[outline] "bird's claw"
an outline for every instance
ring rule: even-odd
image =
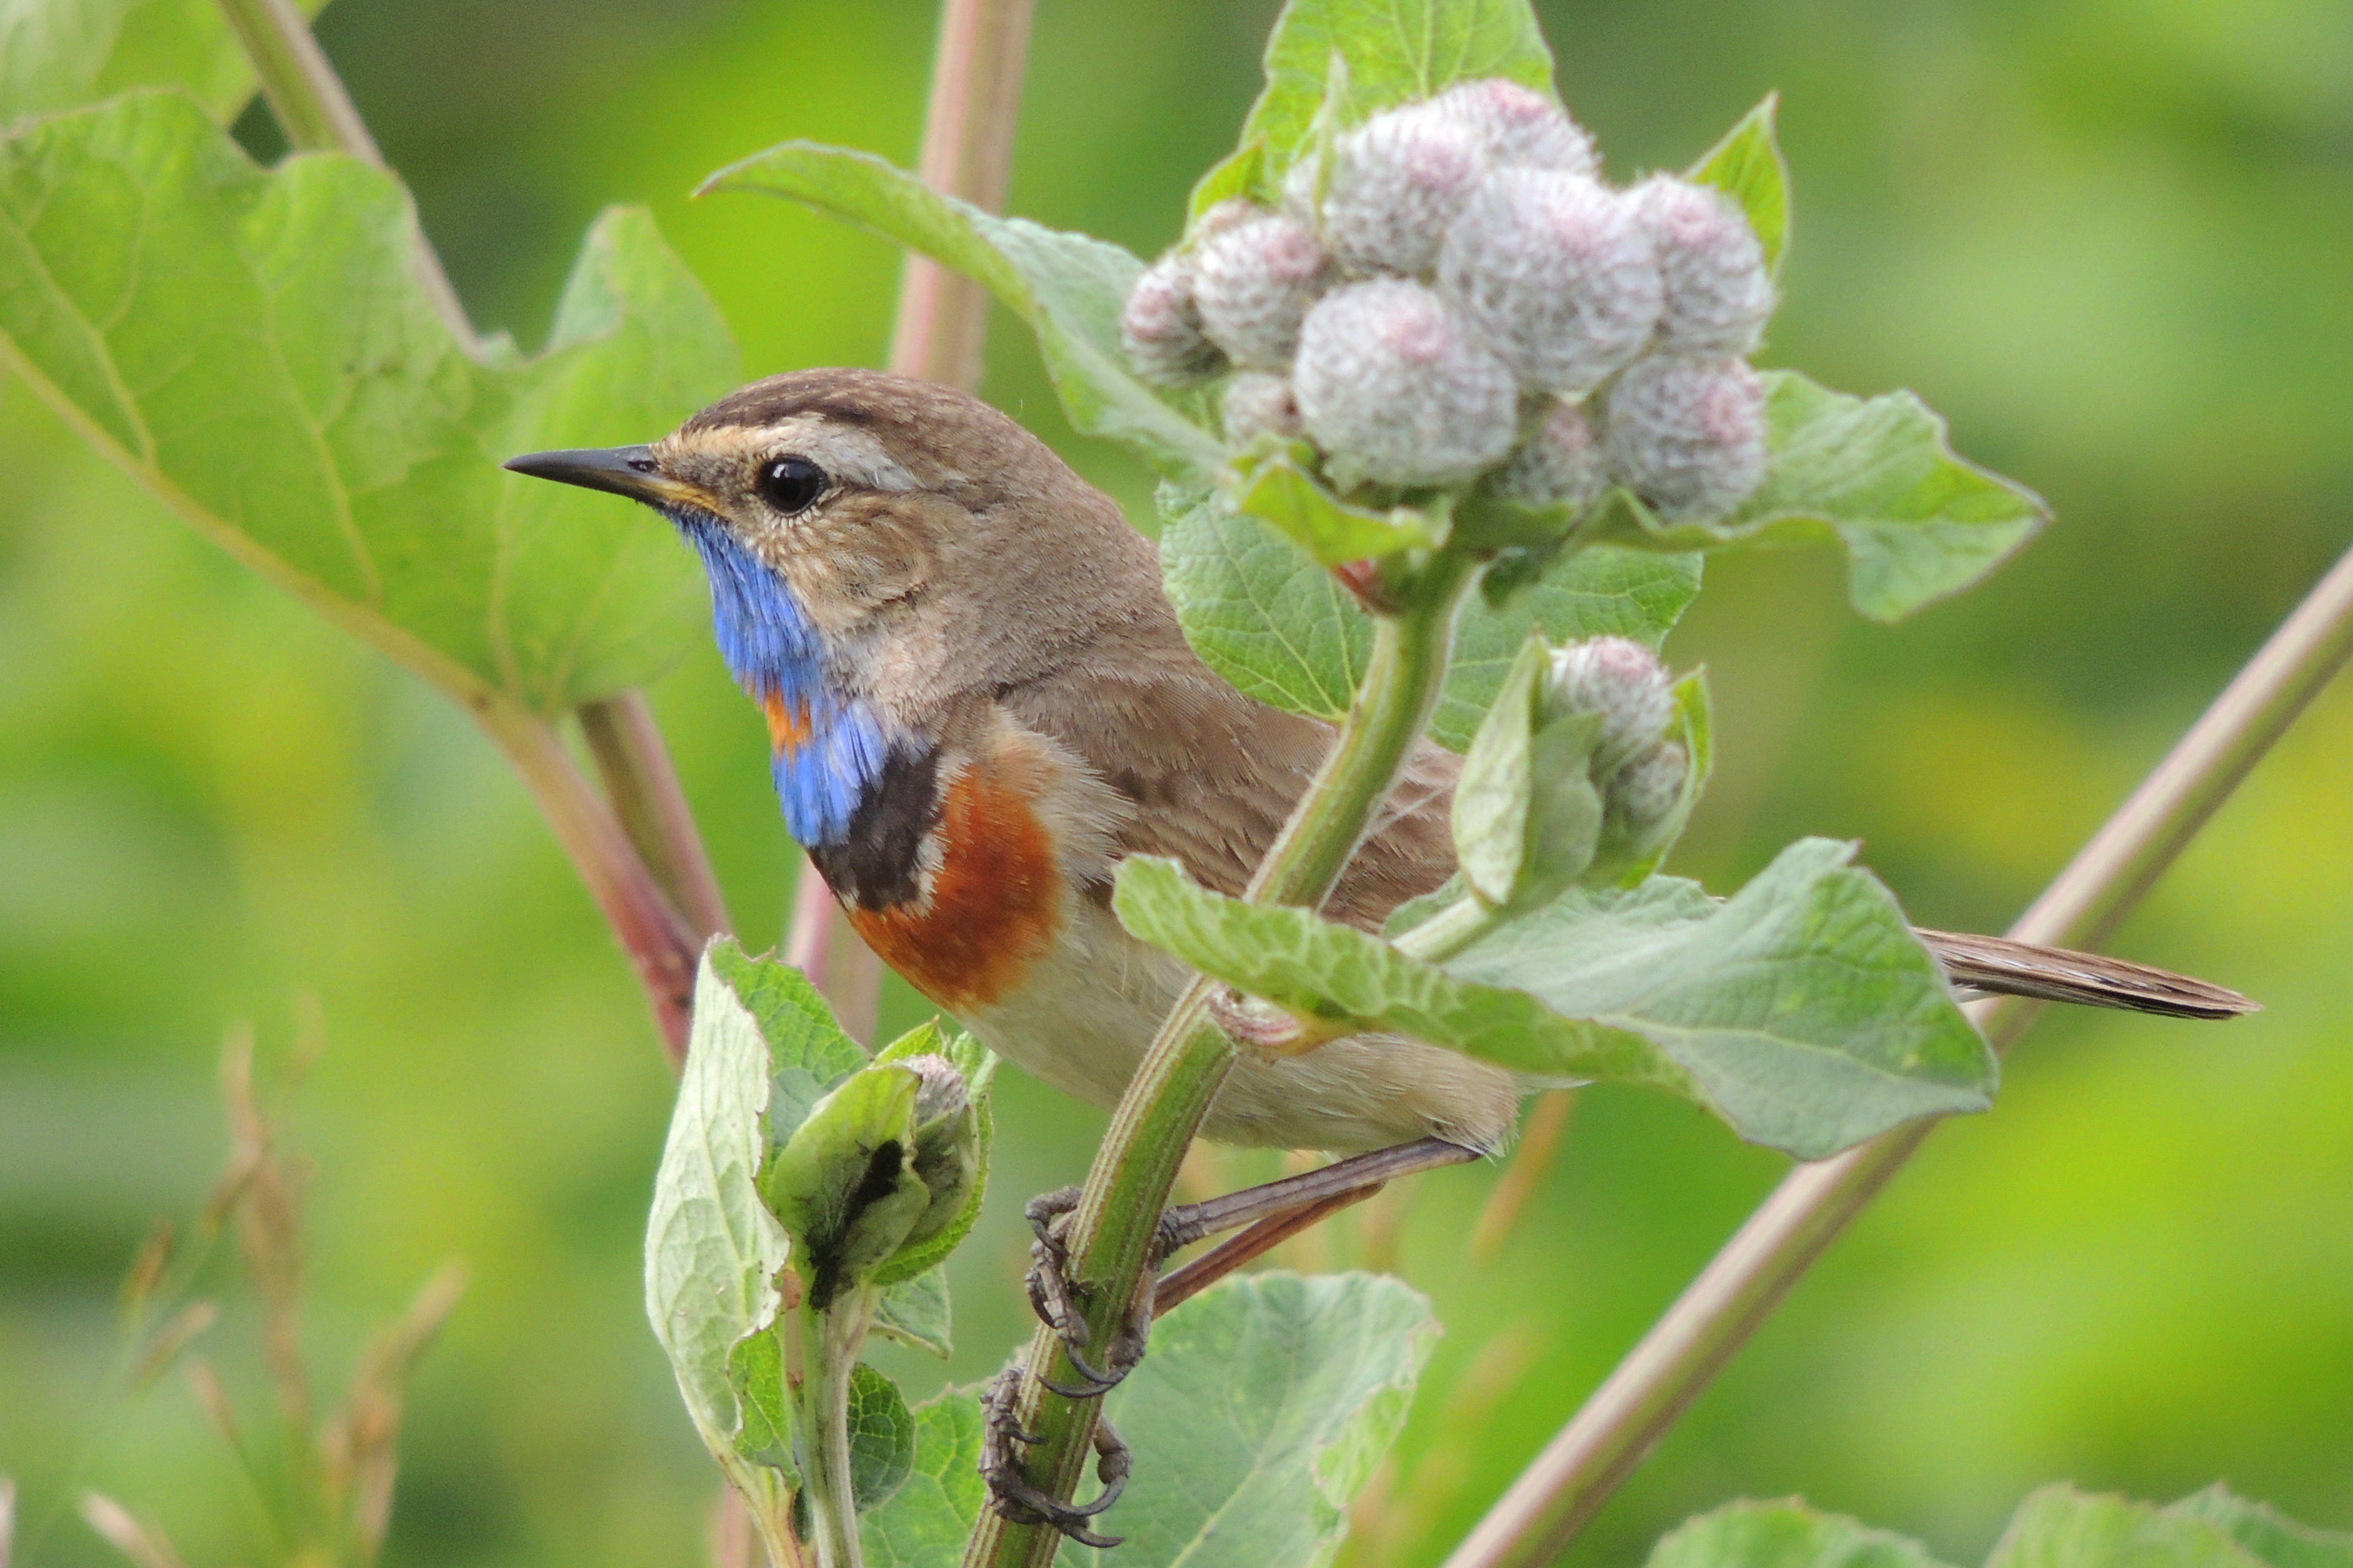
[[[1064,1274],[1069,1255],[1064,1235],[1069,1217],[1079,1205],[1080,1190],[1070,1186],[1031,1199],[1024,1210],[1035,1235],[1025,1286],[1037,1317],[1055,1332],[1070,1365],[1082,1381],[1075,1386],[1040,1378],[1046,1386],[1067,1398],[1096,1398],[1114,1388],[1144,1357],[1153,1313],[1150,1286],[1138,1291],[1138,1300],[1106,1349],[1103,1371],[1098,1371],[1086,1353],[1092,1333],[1072,1300],[1072,1287]]]
[[[1083,1546],[1104,1551],[1121,1544],[1123,1538],[1103,1536],[1089,1529],[1089,1521],[1115,1504],[1132,1470],[1132,1455],[1107,1421],[1096,1415],[1093,1442],[1097,1456],[1096,1475],[1103,1489],[1086,1504],[1063,1503],[1031,1485],[1024,1476],[1015,1445],[1032,1446],[1039,1439],[1019,1425],[1018,1403],[1021,1372],[1016,1363],[992,1381],[984,1392],[981,1471],[995,1510],[1012,1522],[1050,1527]]]

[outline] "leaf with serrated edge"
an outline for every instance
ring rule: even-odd
[[[1345,716],[1369,655],[1373,620],[1328,572],[1262,521],[1234,513],[1215,497],[1165,486],[1161,495],[1163,581],[1190,645],[1210,668],[1249,696],[1271,705],[1335,722]],[[1474,597],[1459,615],[1448,679],[1431,723],[1431,737],[1455,751],[1466,747],[1533,625],[1555,643],[1595,635],[1618,634],[1656,648],[1699,592],[1701,557],[1604,546],[1570,553],[1501,610]]]
[[[971,1390],[951,1390],[913,1409],[915,1442],[909,1476],[889,1499],[860,1516],[860,1544],[869,1568],[938,1568],[957,1562],[982,1508],[985,1490],[978,1468],[982,1420],[978,1399]]]
[[[872,1323],[873,1330],[913,1349],[921,1350],[944,1359],[952,1355],[950,1296],[944,1268],[936,1265],[913,1277],[883,1288],[879,1294]]]
[[[1710,523],[1665,524],[1618,491],[1599,523],[1615,538],[1677,551],[1835,536],[1849,551],[1849,598],[1857,609],[1877,620],[1891,620],[1979,580],[2042,528],[2050,513],[2034,493],[1955,456],[1943,420],[1907,391],[1865,398],[1829,391],[1794,372],[1766,372],[1768,466],[1762,486],[1727,517]]]
[[[82,107],[140,87],[185,87],[215,119],[226,123],[251,99],[257,83],[247,57],[212,0],[0,0],[0,124]],[[325,0],[297,0],[297,9],[305,16],[316,16]]]
[[[0,358],[98,450],[218,545],[458,696],[553,713],[649,680],[706,632],[700,574],[667,528],[639,508],[498,471],[501,458],[530,449],[647,439],[729,384],[735,355],[709,302],[638,211],[610,212],[594,229],[559,307],[552,348],[528,363],[501,343],[470,360],[433,311],[413,276],[415,212],[393,176],[343,155],[300,155],[265,173],[182,94],[141,92],[95,109],[34,122],[0,140]]]
[[[1741,207],[1757,238],[1768,269],[1777,275],[1787,249],[1792,221],[1788,168],[1775,132],[1778,94],[1770,94],[1731,129],[1721,141],[1687,171],[1686,178],[1722,190]]]
[[[911,1476],[918,1441],[915,1422],[894,1382],[873,1368],[860,1362],[851,1369],[845,1417],[849,1430],[853,1498],[861,1515],[885,1503]]]
[[[1865,1526],[1850,1517],[1815,1510],[1798,1499],[1736,1502],[1694,1518],[1658,1541],[1644,1568],[1942,1568],[1923,1544],[1908,1538]]]
[[[2263,1568],[2263,1560],[2238,1544],[2219,1524],[2200,1517],[2111,1495],[2091,1495],[2061,1483],[2041,1489],[2022,1501],[1987,1560],[1986,1568]]]
[[[1036,332],[1047,368],[1074,429],[1128,443],[1166,471],[1207,477],[1225,458],[1221,440],[1198,421],[1198,399],[1187,399],[1183,409],[1133,374],[1121,344],[1118,316],[1144,264],[1117,246],[1082,235],[1051,230],[1023,219],[999,217],[934,191],[916,177],[871,154],[806,142],[789,142],[730,165],[708,177],[699,189],[751,191],[798,200],[923,253],[978,281]]]
[[[1983,1109],[1998,1079],[1993,1056],[1956,1007],[1943,975],[1878,880],[1849,863],[1852,844],[1802,839],[1731,899],[1718,902],[1690,882],[1657,876],[1630,890],[1573,890],[1552,904],[1503,922],[1440,966],[1419,962],[1376,938],[1296,909],[1248,905],[1198,888],[1174,863],[1134,856],[1123,864],[1113,907],[1129,931],[1219,980],[1308,1018],[1357,1020],[1451,1048],[1534,1077],[1652,1084],[1713,1109],[1746,1139],[1820,1159],[1915,1117]]]
[[[797,1488],[801,1482],[792,1446],[792,1419],[784,1375],[781,1343],[773,1329],[755,1330],[738,1341],[729,1352],[727,1366],[729,1384],[738,1401],[739,1425],[732,1444],[737,1453],[751,1463],[782,1471],[786,1485]]]
[[[807,1118],[811,1107],[869,1061],[864,1050],[839,1028],[821,994],[801,971],[787,964],[746,955],[734,938],[723,938],[710,945],[703,961],[752,1016],[762,1037],[768,1043],[773,1068],[772,1090],[763,1120],[771,1150],[782,1147]]]
[[[2168,1506],[2168,1511],[2200,1519],[2213,1524],[2270,1568],[2353,1568],[2353,1533],[2322,1531],[2297,1522],[2266,1504],[2239,1497],[2219,1483]]]

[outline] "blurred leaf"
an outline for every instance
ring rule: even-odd
[[[887,1502],[911,1476],[918,1437],[914,1420],[894,1382],[871,1367],[860,1362],[851,1368],[847,1409],[853,1497],[859,1512],[865,1513]]]
[[[2088,1495],[2060,1483],[2037,1490],[2022,1501],[1989,1558],[1985,1568],[2262,1568],[2262,1560],[2239,1545],[2219,1524],[2195,1515],[2105,1495]]]
[[[1791,228],[1788,170],[1775,132],[1778,93],[1770,93],[1687,172],[1688,179],[1722,190],[1739,203],[1758,239],[1768,269],[1778,275]]]
[[[0,125],[29,116],[80,108],[137,87],[184,87],[216,121],[232,122],[255,91],[256,82],[247,58],[221,16],[217,0],[0,0]],[[305,16],[316,16],[325,0],[295,0]]]
[[[2353,1568],[2353,1534],[2318,1531],[2284,1516],[2269,1505],[2239,1498],[2221,1482],[2171,1505],[2168,1511],[2210,1521],[2270,1568]]]
[[[914,1277],[885,1287],[878,1297],[872,1324],[873,1330],[905,1345],[945,1359],[952,1354],[950,1296],[944,1268],[937,1265]]]
[[[1602,730],[1601,714],[1571,714],[1546,722],[1544,694],[1550,664],[1548,644],[1531,632],[1466,755],[1451,802],[1451,832],[1461,874],[1483,902],[1495,907],[1547,901],[1578,878],[1592,862],[1603,822],[1604,803],[1590,774],[1593,754]]]
[[[913,1409],[914,1440],[912,1465],[905,1481],[885,1500],[860,1517],[862,1552],[871,1568],[937,1568],[959,1561],[966,1540],[978,1518],[985,1493],[978,1468],[982,1420],[978,1400],[971,1391],[950,1390]]]
[[[1113,906],[1128,930],[1215,978],[1308,1019],[1389,1029],[1540,1078],[1651,1084],[1708,1107],[1746,1139],[1820,1159],[1915,1117],[1983,1109],[1998,1079],[1993,1056],[1959,1012],[1940,971],[1875,877],[1848,864],[1853,845],[1806,839],[1789,847],[1733,899],[1717,902],[1692,883],[1657,876],[1630,890],[1572,890],[1546,906],[1501,920],[1442,964],[1423,963],[1373,936],[1294,908],[1251,906],[1197,887],[1174,863],[1136,856],[1123,863]]]
[[[1270,454],[1244,456],[1229,471],[1229,502],[1236,511],[1263,520],[1301,546],[1320,565],[1330,567],[1440,544],[1446,535],[1443,502],[1430,511],[1406,506],[1379,510],[1353,504],[1333,494],[1299,460],[1303,452],[1313,455],[1304,443],[1287,443]]]
[[[1198,399],[1173,403],[1132,373],[1120,340],[1119,313],[1144,264],[1116,246],[1082,235],[1051,230],[1020,218],[1002,218],[934,191],[920,179],[870,154],[799,141],[786,143],[718,171],[703,182],[697,194],[719,190],[753,191],[796,199],[913,249],[979,281],[1034,330],[1049,373],[1074,429],[1129,444],[1166,471],[1207,477],[1224,459],[1223,442],[1198,421]]]
[[[1817,1511],[1795,1499],[1777,1501],[1738,1501],[1695,1517],[1660,1540],[1647,1560],[1646,1568],[1940,1568],[1921,1542],[1871,1528],[1845,1516]]]
[[[786,1485],[797,1489],[802,1484],[793,1449],[791,1404],[784,1378],[781,1341],[773,1329],[754,1330],[732,1348],[727,1361],[728,1383],[737,1400],[741,1418],[732,1444],[736,1453],[748,1462],[781,1472]]]
[[[1614,536],[1677,550],[1836,536],[1850,553],[1849,594],[1856,609],[1875,620],[1891,620],[1978,581],[2039,530],[2050,516],[2044,502],[2022,486],[1969,464],[1951,451],[1943,420],[1907,391],[1865,399],[1829,391],[1793,372],[1767,372],[1769,466],[1760,489],[1721,522],[1666,524],[1620,491],[1615,499]]]
[[[1689,763],[1682,791],[1671,812],[1635,839],[1621,813],[1612,813],[1607,821],[1588,881],[1610,880],[1622,887],[1632,887],[1655,873],[1681,836],[1713,772],[1713,703],[1704,672],[1695,672],[1678,682],[1672,689],[1674,714],[1667,737],[1684,746]]]
[[[1336,722],[1345,715],[1369,656],[1373,621],[1344,587],[1298,546],[1261,520],[1237,514],[1216,496],[1170,487],[1161,490],[1163,581],[1190,644],[1209,667],[1246,694],[1278,707]],[[1430,736],[1453,750],[1466,747],[1533,625],[1556,642],[1606,633],[1628,637],[1655,649],[1699,592],[1701,558],[1604,546],[1567,554],[1534,585],[1498,609],[1482,598],[1466,604],[1458,620],[1448,681],[1432,720]]]
[[[559,308],[550,352],[529,363],[494,344],[487,364],[467,358],[412,278],[414,209],[392,176],[341,155],[300,156],[263,173],[185,96],[148,92],[26,127],[0,142],[0,354],[83,438],[210,538],[376,646],[470,702],[499,694],[548,714],[649,679],[697,637],[703,597],[687,554],[636,508],[497,471],[504,455],[536,448],[645,438],[728,383],[734,354],[709,302],[638,211],[610,212],[594,228]]]

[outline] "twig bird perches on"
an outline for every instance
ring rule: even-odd
[[[860,370],[820,369],[775,376],[738,390],[650,446],[530,454],[506,465],[519,472],[628,496],[661,511],[700,556],[711,582],[716,640],[732,673],[765,713],[784,818],[861,936],[894,969],[1003,1056],[1082,1101],[1113,1107],[1189,974],[1180,962],[1129,937],[1109,908],[1116,865],[1131,853],[1173,856],[1205,887],[1239,895],[1325,755],[1330,726],[1254,702],[1208,670],[1187,643],[1161,588],[1157,552],[1105,498],[1011,418],[938,385]],[[1359,1158],[1166,1216],[1161,1251],[1242,1226],[1226,1266],[1262,1248],[1304,1209],[1324,1212],[1398,1175],[1502,1149],[1527,1086],[1506,1070],[1395,1035],[1372,1033],[1281,1059],[1244,1054],[1220,1089],[1202,1132],[1222,1143],[1321,1150]],[[1920,932],[1958,988],[2207,1019],[2251,1010],[2237,993],[2158,969],[1990,938]],[[1357,851],[1324,913],[1367,930],[1454,873],[1449,815],[1458,760],[1426,741],[1413,755],[1383,823]],[[1061,1298],[1060,1193],[1031,1205],[1039,1236],[1031,1294],[1100,1393],[1141,1352],[1153,1292],[1097,1370],[1083,1361],[1085,1326]],[[1092,1511],[1062,1510],[997,1486],[1011,1505],[1082,1533]],[[1164,1305],[1211,1277],[1198,1262],[1163,1284]]]

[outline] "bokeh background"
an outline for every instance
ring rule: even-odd
[[[114,1560],[62,1504],[94,1485],[161,1519],[195,1568],[265,1559],[252,1503],[177,1379],[125,1406],[100,1403],[118,1278],[153,1216],[190,1212],[221,1157],[214,1066],[225,1030],[248,1021],[272,1062],[315,1006],[325,1044],[290,1117],[313,1171],[307,1343],[330,1379],[436,1264],[464,1258],[473,1285],[414,1388],[390,1563],[634,1565],[698,1562],[714,1485],[641,1317],[638,1248],[670,1083],[630,975],[525,795],[458,711],[197,541],[8,381],[0,385],[0,1467],[23,1483],[21,1561],[69,1565]],[[1852,834],[1924,924],[2000,929],[2353,537],[2353,11],[2330,0],[1580,0],[1541,5],[1571,109],[1599,134],[1613,175],[1684,164],[1767,90],[1781,90],[1798,222],[1767,360],[1858,392],[1912,386],[1950,418],[1959,448],[2049,495],[2058,524],[1985,587],[1893,629],[1858,622],[1824,552],[1725,557],[1670,652],[1715,679],[1723,760],[1675,869],[1728,890],[1799,832]],[[1622,1564],[1683,1514],[1737,1495],[1801,1494],[1977,1562],[2025,1489],[2056,1478],[2163,1499],[2221,1478],[2319,1524],[2353,1524],[2353,689],[2341,682],[2262,767],[2115,945],[2243,987],[2267,1010],[2228,1027],[2052,1016],[2014,1056],[1996,1110],[1942,1131],[1609,1506],[1571,1561]],[[923,0],[336,0],[319,26],[479,321],[537,341],[584,225],[607,202],[646,202],[733,321],[750,373],[882,356],[898,260],[882,243],[757,197],[685,198],[709,169],[789,135],[914,156],[934,20]],[[1501,1253],[1472,1260],[1461,1242],[1499,1177],[1489,1168],[1425,1177],[1388,1221],[1403,1273],[1431,1295],[1448,1330],[1356,1561],[1434,1563],[1781,1173],[1785,1163],[1662,1097],[1589,1090]],[[1174,238],[1188,180],[1225,149],[1252,93],[1272,0],[1146,6],[1041,0],[1011,191],[1014,210],[1152,252]],[[700,649],[652,692],[746,938],[778,936],[794,863],[769,794],[758,720]],[[960,1380],[991,1371],[1019,1333],[1020,1200],[1081,1174],[1103,1118],[1016,1076],[1001,1090],[999,1162],[984,1226],[955,1259]],[[1146,476],[1061,425],[1026,334],[999,315],[985,388],[1148,521]],[[249,1410],[264,1404],[249,1304],[223,1275],[229,1312],[204,1342]],[[1344,1263],[1368,1241],[1357,1224],[1298,1261]],[[894,1357],[914,1393],[939,1384],[938,1364]],[[272,157],[275,133],[257,111],[239,132]],[[1233,1158],[1209,1174],[1240,1181],[1271,1167]],[[923,1015],[894,986],[886,1027]]]

